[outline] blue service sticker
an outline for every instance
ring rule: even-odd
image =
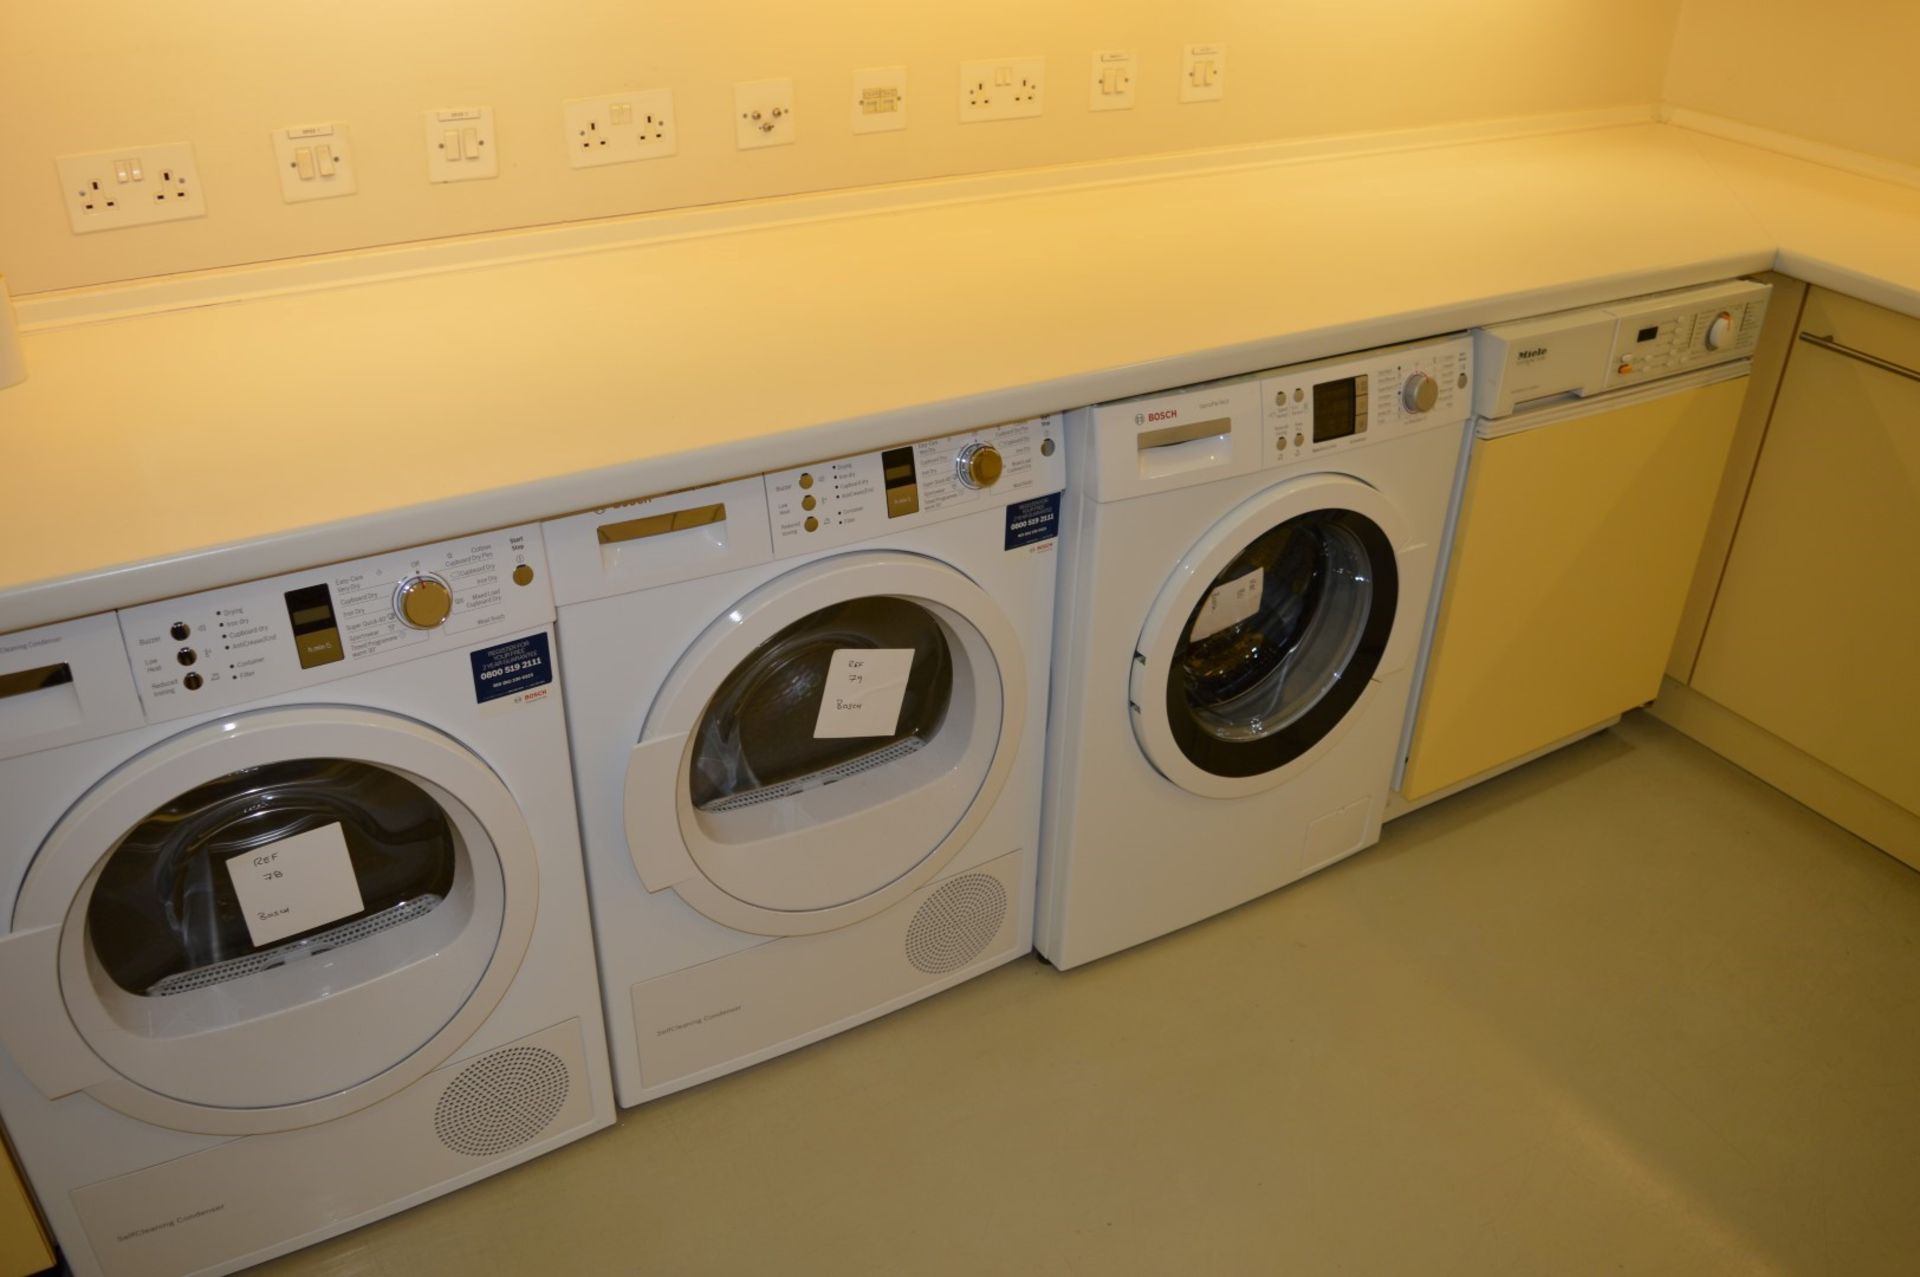
[[[1055,492],[1044,496],[1013,503],[1006,507],[1005,550],[1010,551],[1023,546],[1052,539],[1057,536],[1061,493]]]
[[[477,703],[484,703],[552,683],[553,671],[549,637],[545,632],[538,632],[519,639],[473,651],[469,654]]]

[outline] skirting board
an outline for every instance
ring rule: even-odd
[[[1865,841],[1920,870],[1920,817],[1893,803],[1699,693],[1669,678],[1664,681],[1661,695],[1649,710],[1655,717]]]

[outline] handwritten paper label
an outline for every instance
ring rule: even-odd
[[[255,946],[264,946],[363,911],[364,906],[341,826],[334,822],[231,857],[224,862],[243,911],[250,938]]]
[[[1214,588],[1209,594],[1195,617],[1190,634],[1190,641],[1197,642],[1247,619],[1258,611],[1262,595],[1263,569],[1255,567],[1251,572]]]
[[[815,738],[836,738],[890,736],[895,732],[910,673],[914,653],[912,649],[837,649],[832,656],[814,730]]]

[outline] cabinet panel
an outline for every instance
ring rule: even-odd
[[[1694,674],[1693,687],[1708,697],[1909,811],[1920,812],[1920,381],[1800,340],[1789,364]],[[1808,306],[1802,329],[1898,362],[1920,355],[1920,324],[1831,294],[1816,294]]]
[[[24,1277],[53,1267],[54,1259],[41,1225],[13,1163],[4,1149],[0,1149],[0,1277]]]
[[[1742,376],[1475,443],[1401,791],[1410,802],[1512,761],[1656,698],[1747,384]]]

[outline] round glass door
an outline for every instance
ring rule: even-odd
[[[629,767],[625,816],[629,845],[643,880],[654,891],[672,887],[704,914],[731,927],[766,935],[827,931],[878,911],[923,883],[956,853],[1003,787],[1025,716],[1024,667],[1018,638],[993,600],[966,576],[932,559],[899,553],[863,552],[815,562],[773,579],[722,615],[683,656],[656,699]]]
[[[0,978],[29,986],[4,1012],[4,1034],[78,1038],[56,1054],[62,1076],[36,1077],[42,1088],[83,1087],[103,1103],[163,1126],[230,1134],[286,1129],[354,1111],[393,1093],[440,1063],[485,1021],[519,969],[538,909],[538,864],[531,833],[511,793],[488,765],[458,742],[409,718],[353,708],[320,706],[257,711],[195,726],[129,760],[79,800],[42,844],[22,889],[0,961]]]
[[[938,737],[954,694],[954,655],[943,625],[924,605],[897,597],[863,597],[823,608],[789,625],[760,646],[723,681],[700,718],[691,766],[691,802],[701,814],[732,811],[792,796],[907,759]],[[904,666],[904,679],[899,689],[851,684],[853,653],[883,653],[866,664],[886,663],[886,670],[870,677],[886,679]],[[887,703],[839,710],[854,694],[879,696]]]
[[[1167,723],[1180,754],[1195,767],[1214,777],[1245,778],[1276,771],[1306,753],[1336,728],[1363,695],[1393,633],[1399,578],[1391,540],[1374,521],[1350,509],[1315,509],[1289,517],[1260,533],[1214,574],[1189,612],[1170,656],[1162,693]]]
[[[397,773],[349,759],[303,759],[242,769],[195,787],[149,813],[110,852],[92,891],[86,918],[87,935],[100,965],[118,988],[137,997],[175,997],[322,955],[423,918],[446,901],[454,886],[460,839],[445,809],[419,784]],[[324,886],[328,900],[307,918],[259,918],[277,907],[272,873],[301,875]],[[298,867],[248,869],[255,856],[279,862],[277,849],[307,834]],[[262,886],[266,902],[242,903],[240,887]],[[292,910],[303,904],[290,888],[282,893]]]

